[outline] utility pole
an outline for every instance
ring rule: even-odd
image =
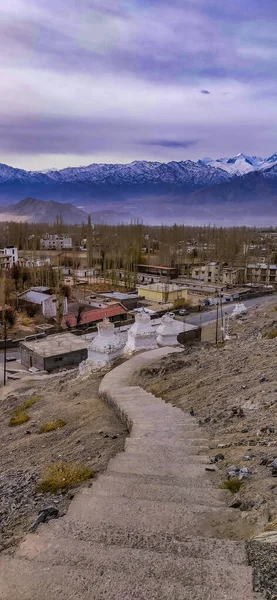
[[[58,254],[58,274],[56,290],[56,298],[57,300],[56,305],[57,323],[58,327],[58,331],[60,331],[61,327],[61,322],[63,314],[63,300],[61,297],[60,275],[60,254]]]
[[[3,318],[4,339],[4,363],[3,367],[4,371],[3,382],[4,386],[6,386],[6,368],[7,348],[7,329],[6,308],[6,275],[5,270],[4,268],[3,279],[3,298],[2,300],[3,304],[3,308],[2,312]]]
[[[4,376],[3,383],[5,387],[6,385],[6,363],[7,345],[7,329],[6,310],[6,306],[4,305],[4,345]]]
[[[218,345],[218,328],[219,312],[219,304],[217,301],[216,310],[216,338],[215,342],[216,340],[216,345]]]
[[[223,324],[224,326],[223,311],[222,295],[222,291],[221,289],[220,296],[220,302],[221,318],[221,324],[222,338],[222,342],[224,342],[224,331]]]

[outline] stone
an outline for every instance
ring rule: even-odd
[[[149,314],[145,312],[139,312],[135,318],[135,322],[128,331],[128,338],[124,350],[124,355],[130,355],[138,351],[157,349],[156,331],[152,325],[151,319]]]
[[[270,460],[268,457],[262,457],[260,461],[260,465],[267,466],[269,464]]]
[[[238,479],[240,480],[244,478],[248,477],[253,473],[246,467],[239,467],[233,465],[229,467],[227,471],[227,475],[228,479]]]
[[[272,469],[272,476],[277,477],[277,458],[275,458],[272,463],[271,465]]]
[[[123,354],[124,346],[124,341],[120,336],[115,335],[114,326],[106,317],[102,322],[97,325],[98,333],[91,343],[88,349],[88,356],[87,360],[80,363],[79,368],[79,374],[82,376],[86,376],[95,371],[97,371],[107,367],[110,365]]]
[[[243,303],[239,303],[237,304],[236,304],[234,309],[231,315],[232,317],[236,317],[237,318],[241,316],[242,315],[247,313],[247,309],[245,305]]]
[[[59,514],[59,510],[55,507],[51,506],[46,508],[39,512],[37,519],[34,522],[30,527],[29,529],[31,532],[35,532],[39,525],[42,523],[48,522],[50,519],[54,518],[58,518]]]
[[[242,479],[250,476],[253,473],[246,467],[242,467],[241,469],[240,467],[238,479]]]
[[[236,509],[241,507],[242,503],[242,501],[239,495],[235,495],[235,496],[231,501],[229,505],[230,508],[232,508]]]
[[[219,453],[221,454],[217,454],[213,459],[213,461],[214,463],[224,460],[224,458],[225,458],[223,454]]]

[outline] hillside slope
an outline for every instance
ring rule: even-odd
[[[29,222],[44,223],[53,223],[57,217],[61,217],[64,223],[69,224],[81,224],[87,221],[87,214],[83,211],[69,203],[61,203],[53,201],[48,201],[40,200],[30,197],[28,197],[18,203],[11,205],[1,207],[0,212],[0,220],[6,220],[6,216],[8,216],[8,220],[12,220],[13,215],[17,221],[21,220]]]

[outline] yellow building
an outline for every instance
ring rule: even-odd
[[[170,303],[174,304],[175,300],[182,299],[187,300],[187,288],[172,284],[157,283],[145,286],[138,286],[138,295],[143,297],[149,301],[161,303]]]

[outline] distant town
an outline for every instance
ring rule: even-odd
[[[10,348],[18,347],[28,341],[55,334],[72,333],[78,335],[96,331],[97,325],[106,319],[118,326],[132,324],[138,311],[146,311],[153,320],[169,313],[184,322],[190,314],[206,311],[214,305],[236,302],[273,293],[277,284],[277,232],[273,229],[262,230],[246,228],[221,229],[213,227],[149,227],[139,224],[111,226],[103,225],[93,225],[89,217],[86,225],[65,226],[60,218],[52,225],[12,223],[0,223],[0,236],[2,248],[0,252],[0,282],[2,325],[0,342],[3,348],[4,339]],[[27,367],[33,367],[33,359],[29,357],[25,362]],[[58,368],[63,365],[55,364],[51,368]]]

